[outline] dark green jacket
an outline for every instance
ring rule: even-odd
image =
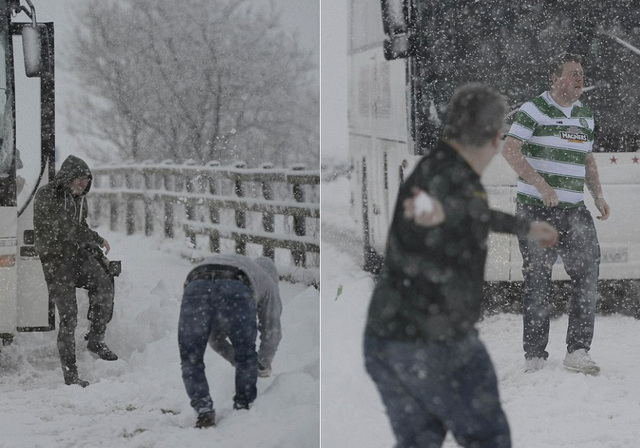
[[[489,209],[486,193],[478,176],[458,153],[443,141],[420,161],[399,192],[393,219],[389,234],[383,268],[374,290],[369,310],[365,336],[386,339],[422,343],[464,337],[475,332],[474,324],[480,319],[483,282],[489,231],[527,234],[530,225],[514,216]],[[446,217],[442,224],[428,228],[419,226],[404,217],[403,201],[410,196],[413,186],[422,189],[442,203]]]
[[[86,221],[87,213],[87,202],[85,196],[90,190],[92,182],[92,175],[87,164],[79,158],[74,156],[69,156],[64,162],[52,181],[37,191],[34,202],[34,215],[35,249],[41,260],[45,261],[55,258],[68,258],[78,254],[81,248],[94,248],[102,244],[103,239],[98,233],[90,229]],[[81,196],[74,196],[69,189],[69,184],[73,179],[89,176],[89,183]]]

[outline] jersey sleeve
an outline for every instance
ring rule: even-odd
[[[514,120],[507,134],[507,135],[521,141],[528,141],[533,135],[537,123],[527,112],[526,103],[515,115]]]

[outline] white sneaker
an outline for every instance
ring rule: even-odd
[[[564,367],[569,370],[583,373],[589,375],[597,376],[600,372],[600,368],[591,358],[588,352],[584,349],[579,349],[571,353],[567,353],[563,362]]]
[[[532,373],[540,370],[543,369],[545,361],[544,358],[540,357],[533,357],[535,358],[526,359],[525,361],[525,365],[524,372],[527,373]]]

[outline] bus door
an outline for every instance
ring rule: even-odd
[[[33,225],[33,199],[38,188],[47,183],[54,173],[55,147],[54,139],[53,24],[36,23],[35,10],[22,7],[14,0],[0,0],[0,136],[0,337],[4,344],[10,343],[16,331],[47,331],[55,328],[54,305],[49,300],[41,264],[35,252]],[[23,23],[12,23],[11,18],[26,13],[32,21]]]

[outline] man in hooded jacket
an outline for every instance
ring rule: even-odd
[[[71,154],[64,162],[52,181],[38,190],[35,197],[34,212],[35,249],[41,260],[50,298],[55,302],[60,320],[57,343],[66,385],[77,384],[85,388],[90,383],[79,378],[76,362],[75,337],[78,310],[75,288],[88,289],[89,303],[88,319],[91,323],[87,339],[88,349],[104,360],[116,360],[117,356],[104,343],[106,327],[112,317],[114,296],[113,278],[109,275],[109,260],[103,255],[101,247],[108,253],[110,248],[109,243],[96,232],[90,229],[86,221],[87,213],[86,195],[91,187],[92,175],[87,163]]]

